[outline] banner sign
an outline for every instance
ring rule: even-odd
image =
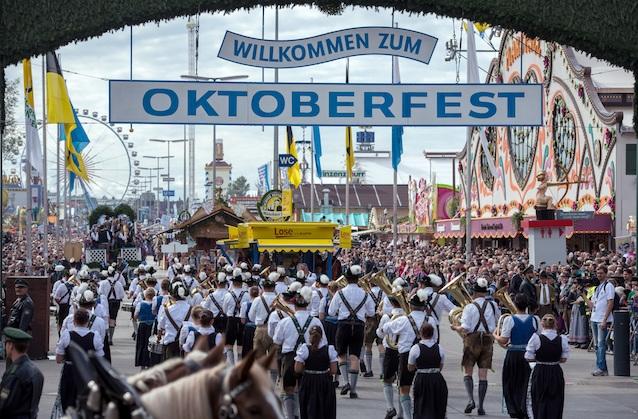
[[[350,126],[541,126],[543,122],[543,84],[331,84],[309,83],[241,83],[110,80],[109,85],[109,114],[111,123],[188,124],[241,125]]]
[[[337,31],[308,38],[293,40],[266,40],[249,37],[227,31],[217,56],[223,59],[241,64],[258,67],[273,68],[293,68],[314,65],[352,56],[363,55],[391,55],[411,59],[428,64],[431,58],[438,39],[426,34],[405,29],[386,27],[362,27]]]

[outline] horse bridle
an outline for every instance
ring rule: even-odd
[[[252,384],[252,380],[247,380],[231,389],[230,386],[230,376],[233,368],[230,368],[225,371],[222,383],[222,392],[221,405],[219,409],[219,415],[220,419],[235,419],[239,417],[239,411],[235,403],[235,398],[248,389]]]

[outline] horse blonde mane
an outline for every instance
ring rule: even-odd
[[[209,397],[209,386],[211,381],[225,365],[220,365],[212,369],[206,369],[176,381],[150,391],[141,396],[142,403],[151,416],[158,419],[163,418],[214,418]]]
[[[165,361],[155,366],[127,378],[128,383],[141,392],[147,392],[149,389],[147,382],[157,383],[157,386],[161,386],[167,384],[167,377],[166,373],[184,362],[185,361],[179,358],[173,358]],[[197,362],[201,361],[205,357],[205,353],[201,353],[201,358],[199,351],[192,353],[189,357],[192,355],[192,359]]]

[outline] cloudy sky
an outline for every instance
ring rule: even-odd
[[[76,44],[70,44],[58,50],[71,99],[75,107],[105,114],[108,108],[107,79],[129,79],[129,28]],[[173,80],[188,72],[188,37],[186,27],[187,18],[133,27],[133,79]],[[249,75],[248,81],[261,81],[261,69],[243,66],[217,58],[217,52],[226,30],[257,38],[261,38],[261,8],[224,15],[202,15],[200,19],[198,74],[206,76]],[[395,18],[400,27],[426,33],[440,39],[429,65],[405,59],[400,60],[401,81],[405,83],[455,83],[457,78],[455,62],[445,62],[445,42],[452,37],[454,25],[458,36],[460,22],[434,16],[413,16],[397,14]],[[300,38],[351,27],[391,25],[391,11],[387,9],[376,11],[358,8],[346,10],[341,16],[326,16],[316,9],[297,7],[280,10],[280,39]],[[257,167],[272,159],[273,129],[268,127],[219,126],[216,135],[224,140],[224,157],[233,167],[233,177],[246,176],[252,186],[257,183]],[[407,182],[409,175],[429,178],[430,168],[423,156],[422,151],[459,151],[465,142],[465,128],[405,128],[404,153],[399,172],[399,182]],[[101,171],[97,195],[108,189],[107,179],[113,180],[112,189],[120,189],[127,166],[123,153],[111,146],[113,140],[102,126],[86,128],[94,143],[101,140],[105,146],[100,148],[95,143],[93,152],[106,156],[98,166]],[[391,83],[391,58],[387,56],[363,56],[350,58],[350,81],[360,83]],[[279,70],[279,81],[286,82],[344,82],[345,59],[310,67]],[[149,138],[183,139],[183,126],[169,126],[135,125],[130,139],[139,155],[165,153],[165,148],[149,142]],[[342,169],[344,158],[344,128],[322,128],[323,152],[323,169]],[[196,131],[196,192],[199,199],[204,197],[204,164],[212,160],[212,127],[197,126]],[[366,165],[368,183],[392,183],[391,171],[387,165]],[[171,164],[171,175],[176,178],[176,185],[171,185],[180,197],[183,183],[183,153],[180,145]],[[36,56],[33,60],[36,95],[36,113],[41,115],[41,58]],[[452,182],[451,162],[439,162],[432,166],[439,182]],[[376,128],[377,149],[390,150],[390,128]],[[274,38],[274,8],[266,9],[266,38]],[[479,66],[486,70],[495,53],[480,53]],[[13,66],[6,71],[9,79],[21,78],[21,67]],[[459,81],[464,82],[466,62],[461,60]],[[487,49],[489,45],[477,38],[477,49]],[[266,69],[266,81],[273,81],[273,70]],[[280,150],[283,149],[285,130],[280,129]],[[295,128],[295,137],[302,138],[301,128]],[[140,163],[147,166],[156,164],[144,160]],[[306,130],[306,137],[310,138],[310,130]],[[18,118],[23,121],[20,108]]]

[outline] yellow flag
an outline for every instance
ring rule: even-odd
[[[282,216],[284,217],[288,217],[292,216],[292,190],[290,189],[284,189],[282,192]]]
[[[340,248],[349,249],[352,247],[352,228],[349,224],[345,226],[341,226],[340,230],[340,242],[339,246]]]
[[[58,123],[69,124],[74,123],[74,115],[66,86],[59,63],[55,54],[49,51],[46,57],[46,79],[47,101],[47,123]]]
[[[352,127],[346,127],[346,170],[347,178],[352,181],[353,170],[355,162],[354,150],[352,142]]]
[[[289,181],[292,186],[296,188],[301,184],[302,180],[302,175],[299,164],[298,159],[296,144],[293,134],[291,126],[287,126],[287,153],[295,157],[297,161],[294,165],[288,168],[287,172]]]

